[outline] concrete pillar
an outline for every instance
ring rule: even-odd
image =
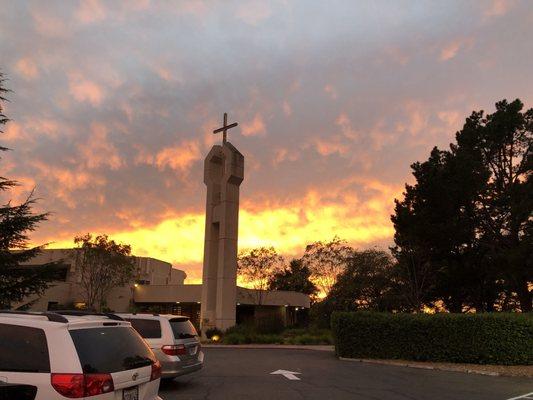
[[[236,315],[236,284],[238,233],[239,187],[244,177],[244,157],[230,142],[226,142],[221,145],[214,145],[205,160],[204,169],[204,182],[207,186],[205,240],[204,247],[203,280],[201,306],[201,320],[202,332],[213,327],[223,330],[235,325]]]

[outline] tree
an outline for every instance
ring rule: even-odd
[[[32,191],[22,204],[12,204],[11,199],[0,205],[0,308],[10,308],[14,302],[19,302],[28,296],[42,293],[58,276],[56,267],[59,263],[50,263],[36,267],[21,265],[39,254],[44,246],[29,246],[29,233],[35,230],[39,224],[48,218],[48,213],[35,213],[31,210],[36,201]],[[4,87],[5,80],[4,76],[0,71],[0,133],[3,133],[2,127],[10,121],[3,112],[3,103],[7,101],[4,96],[10,91]],[[11,188],[18,185],[17,181],[0,176],[0,192],[6,192]],[[8,151],[9,149],[0,145],[0,151]]]
[[[311,271],[311,276],[313,281],[326,296],[336,282],[338,275],[345,270],[347,263],[354,250],[343,240],[335,236],[331,241],[327,242],[318,241],[307,246],[302,260],[304,265]]]
[[[74,257],[76,267],[80,274],[81,283],[80,284],[84,294],[84,298],[88,309],[100,311],[106,306],[106,300],[109,293],[113,288],[126,285],[134,277],[135,267],[135,260],[131,253],[131,245],[119,244],[114,241],[109,239],[107,235],[99,235],[94,237],[90,234],[85,235],[75,237],[74,241],[77,247]]]
[[[388,252],[376,249],[369,249],[361,251],[354,251],[348,262],[347,268],[340,274],[337,281],[332,288],[327,298],[336,310],[351,311],[361,310],[390,311],[396,310],[400,307],[395,285],[394,274],[395,261]]]
[[[501,297],[519,296],[522,311],[531,311],[531,291],[528,286],[533,282],[531,260],[531,228],[533,211],[532,170],[533,135],[533,110],[522,113],[523,104],[518,100],[509,104],[505,100],[496,104],[496,113],[485,116],[483,112],[473,112],[456,136],[457,144],[451,144],[449,150],[444,151],[434,148],[427,162],[412,164],[415,185],[407,185],[403,201],[395,200],[395,214],[391,217],[395,228],[395,245],[393,249],[406,290],[415,309],[441,301],[452,313],[474,308],[478,312],[494,310]]]
[[[238,273],[245,283],[255,290],[256,304],[261,305],[269,285],[269,281],[281,268],[284,262],[283,257],[277,254],[276,250],[272,247],[259,247],[246,252],[240,252],[238,259]]]
[[[287,267],[275,273],[269,280],[269,290],[281,290],[294,291],[307,294],[311,296],[315,296],[319,290],[314,283],[310,281],[311,272],[307,266],[304,266],[301,259],[292,259]]]
[[[507,288],[511,291],[517,293],[521,308],[525,312],[532,311],[532,293],[530,286],[533,279],[531,236],[533,220],[533,108],[522,113],[523,103],[517,99],[509,104],[505,99],[496,104],[496,112],[485,116],[483,111],[473,113],[469,119],[469,126],[457,133],[457,146],[452,146],[452,150],[455,154],[479,160],[487,172],[485,187],[476,200],[476,209],[478,210],[479,234],[481,245],[487,252],[487,261],[498,267]]]
[[[443,301],[451,311],[460,312],[472,284],[473,277],[470,264],[475,254],[476,234],[472,200],[483,185],[483,179],[475,179],[470,172],[472,167],[457,159],[452,153],[434,148],[426,162],[412,164],[413,174],[416,179],[416,185],[406,185],[403,202],[396,200],[395,213],[392,217],[395,229],[395,246],[392,250],[398,260],[399,276],[403,280],[404,294],[414,310],[421,310],[425,304],[430,304],[437,299]]]

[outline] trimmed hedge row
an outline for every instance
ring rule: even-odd
[[[334,312],[331,322],[337,356],[355,358],[396,359],[466,363],[516,365],[533,365],[533,316],[528,314],[491,313],[481,314],[398,314],[364,312]]]

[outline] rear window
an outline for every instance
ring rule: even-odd
[[[125,318],[125,320],[130,322],[134,329],[144,338],[161,338],[161,325],[158,320],[142,319],[135,319]]]
[[[155,361],[155,357],[144,341],[134,329],[129,327],[124,327],[80,329],[69,330],[78,354],[82,367],[84,373],[110,373],[128,370],[150,365]]]
[[[50,373],[50,367],[48,349],[46,337],[44,331],[38,328],[6,324],[0,324],[0,371]]]
[[[175,337],[177,339],[193,338],[197,336],[197,333],[192,323],[187,319],[179,318],[175,318],[169,320],[171,326]]]

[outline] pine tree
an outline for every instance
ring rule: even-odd
[[[44,246],[29,246],[29,233],[35,230],[39,223],[48,218],[48,213],[33,213],[32,208],[36,201],[32,191],[25,201],[20,204],[14,205],[9,199],[5,203],[3,198],[0,203],[0,308],[10,308],[14,302],[19,302],[28,296],[42,293],[57,276],[57,263],[52,263],[36,267],[25,266],[21,265],[40,253]],[[5,96],[10,92],[4,85],[6,81],[4,76],[0,71],[0,133],[4,133],[2,128],[10,121],[5,115],[3,105],[7,100]],[[8,195],[9,188],[19,185],[17,181],[0,176],[0,193]],[[4,152],[10,150],[0,144],[0,151]]]

